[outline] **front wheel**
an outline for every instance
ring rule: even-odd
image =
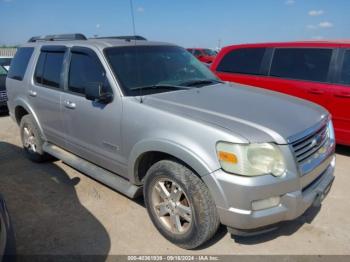
[[[174,161],[167,160],[163,160],[154,164],[147,172],[144,187],[144,194],[146,206],[150,217],[153,223],[160,233],[170,241],[179,246],[186,249],[192,249],[201,245],[213,236],[216,232],[220,223],[215,204],[206,186],[200,178],[185,166]]]

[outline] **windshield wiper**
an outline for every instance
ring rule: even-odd
[[[184,86],[171,85],[165,84],[157,84],[155,85],[143,86],[130,89],[131,91],[142,90],[164,89],[171,90],[175,90],[188,89],[188,87]]]
[[[214,79],[198,79],[196,80],[192,80],[184,82],[180,84],[181,86],[194,87],[199,86],[203,86],[211,84],[223,83],[222,81]]]

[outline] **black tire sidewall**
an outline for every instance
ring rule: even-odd
[[[207,227],[206,221],[202,219],[203,217],[203,211],[202,204],[206,200],[201,193],[196,184],[192,184],[194,179],[196,183],[203,183],[193,172],[186,167],[176,162],[170,161],[160,161],[151,167],[147,173],[144,188],[145,203],[150,217],[155,226],[162,235],[173,243],[187,249],[193,249],[200,245],[206,241],[202,236],[206,235]],[[163,226],[157,217],[152,202],[152,191],[155,184],[160,178],[169,178],[178,184],[184,191],[190,203],[193,221],[190,228],[186,233],[177,235],[172,233]],[[216,208],[215,206],[211,208]]]
[[[40,162],[46,160],[46,154],[43,150],[43,144],[44,142],[38,129],[31,115],[26,115],[21,119],[20,128],[20,132],[22,144],[25,152],[29,159],[36,162]],[[28,126],[31,130],[35,138],[36,150],[36,152],[33,152],[24,146],[24,128]]]

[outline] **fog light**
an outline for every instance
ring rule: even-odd
[[[256,211],[259,210],[270,208],[277,206],[280,204],[280,198],[279,196],[277,197],[273,197],[261,200],[253,201],[252,204],[252,209]]]

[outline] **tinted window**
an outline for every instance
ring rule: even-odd
[[[63,63],[64,57],[64,53],[58,52],[42,52],[39,58],[37,65],[35,76],[35,80],[39,83],[48,86],[58,88],[60,87],[60,79]]]
[[[303,80],[323,82],[327,81],[330,62],[331,61],[332,51],[331,49],[314,49],[297,48],[293,49],[276,49],[274,55],[271,68],[270,75],[280,77]]]
[[[195,56],[199,56],[202,55],[201,51],[199,50],[194,50],[193,53]]]
[[[266,48],[247,48],[245,49],[240,49],[234,50],[225,55],[217,67],[217,71],[221,72],[236,73],[246,74],[259,75],[263,58],[265,53]]]
[[[139,95],[142,88],[148,88],[149,93],[167,92],[179,90],[179,86],[185,87],[187,82],[197,80],[216,81],[217,79],[210,70],[186,50],[182,48],[174,46],[132,46],[126,47],[107,48],[105,52],[108,60],[126,95]]]
[[[8,77],[14,79],[19,80],[23,80],[24,75],[26,71],[28,64],[34,50],[34,48],[29,48],[25,47],[27,48],[21,48],[17,51],[15,56],[11,63],[10,71],[9,72]]]
[[[203,49],[203,53],[208,56],[216,56],[217,53],[215,51],[208,49]]]
[[[69,90],[76,93],[85,94],[85,88],[89,85],[95,83],[104,84],[106,80],[105,71],[100,63],[97,59],[85,54],[79,53],[72,53],[71,64],[70,62],[69,81]]]
[[[42,84],[42,78],[44,67],[45,62],[46,58],[46,53],[42,52],[39,57],[36,68],[34,78],[36,82]]]
[[[350,85],[350,50],[345,51],[344,60],[341,72],[340,81],[341,83],[345,84]]]

